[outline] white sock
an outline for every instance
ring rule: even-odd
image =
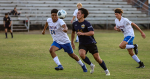
[[[130,49],[136,47],[133,45],[126,45],[126,48],[124,49]]]
[[[83,66],[84,65],[80,59],[79,61],[77,61],[80,66]]]
[[[135,55],[132,56],[132,57],[137,63],[140,62],[139,58]]]
[[[90,65],[91,66],[93,66],[92,62]]]
[[[105,70],[105,71],[109,71],[107,70],[109,69]]]
[[[77,35],[76,38],[77,42],[79,40]]]
[[[61,64],[59,60],[57,55],[53,60],[54,60],[54,61],[57,65],[61,65]]]

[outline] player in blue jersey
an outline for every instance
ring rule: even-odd
[[[105,71],[106,75],[110,75],[110,73],[105,64],[103,60],[100,58],[97,47],[96,42],[93,35],[94,35],[94,30],[91,24],[87,21],[85,19],[88,15],[89,14],[87,10],[83,8],[79,8],[81,9],[78,9],[77,17],[78,21],[76,21],[72,24],[73,28],[72,26],[71,42],[73,49],[75,49],[74,39],[75,37],[75,31],[79,37],[79,54],[83,61],[89,65],[91,66],[91,72],[90,70],[91,75],[94,71],[94,69],[95,65],[91,63],[91,62],[87,56],[86,55],[88,51],[92,54],[95,59],[99,64]]]

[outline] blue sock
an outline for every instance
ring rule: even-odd
[[[98,64],[105,70],[107,70],[107,68],[104,61],[103,60],[101,64]]]
[[[85,59],[83,59],[84,62],[90,65],[91,63],[91,62],[87,56],[86,55]]]
[[[7,33],[5,33],[6,39],[7,37]]]

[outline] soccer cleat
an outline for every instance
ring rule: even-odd
[[[83,72],[87,72],[87,68],[86,68],[85,64],[82,66]]]
[[[143,63],[144,62],[139,62],[139,67],[135,67],[138,68],[144,68],[145,67]]]
[[[91,67],[90,73],[92,74],[94,71],[95,64],[94,66],[94,63]]]
[[[134,44],[135,48],[134,46],[134,51],[137,56],[138,53],[138,45],[136,44]]]
[[[55,70],[63,70],[63,66],[62,65],[58,65],[58,67],[55,67]]]
[[[110,73],[108,69],[106,72],[105,70],[106,76],[110,76]]]

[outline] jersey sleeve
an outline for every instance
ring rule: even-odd
[[[73,22],[72,27],[72,31],[75,31],[74,24]]]
[[[126,18],[125,19],[125,25],[131,25],[132,22]]]
[[[9,17],[10,22],[11,20],[11,18]]]
[[[94,30],[91,24],[89,23],[87,23],[87,27],[88,31],[94,31]]]
[[[59,19],[59,22],[61,26],[65,24],[65,22],[61,19]]]

